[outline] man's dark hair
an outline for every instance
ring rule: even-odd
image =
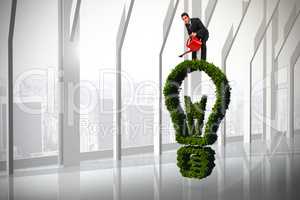
[[[189,17],[188,13],[185,12],[181,14],[181,19],[184,15],[185,16]]]

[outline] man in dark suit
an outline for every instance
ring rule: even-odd
[[[182,19],[184,22],[187,29],[189,35],[192,37],[196,36],[199,40],[200,38],[202,42],[201,51],[201,59],[206,60],[207,49],[206,45],[206,41],[207,41],[209,37],[209,33],[207,29],[203,24],[199,18],[190,18],[188,14],[186,13],[182,13],[181,15]],[[197,52],[192,52],[192,58],[193,60],[197,59]]]

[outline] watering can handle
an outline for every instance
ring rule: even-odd
[[[192,39],[192,37],[189,37],[186,43],[186,46],[189,44]]]
[[[187,41],[186,44],[186,46],[190,43],[193,38],[196,38],[191,36],[190,36]],[[201,40],[200,39],[200,41],[201,41]]]

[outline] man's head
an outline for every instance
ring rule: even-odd
[[[181,14],[181,17],[185,24],[188,24],[190,19],[189,15],[185,12]]]

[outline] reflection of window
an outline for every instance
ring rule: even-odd
[[[7,133],[6,124],[7,120],[6,115],[6,106],[5,99],[1,97],[0,98],[0,161],[5,161],[6,159],[6,137]]]

